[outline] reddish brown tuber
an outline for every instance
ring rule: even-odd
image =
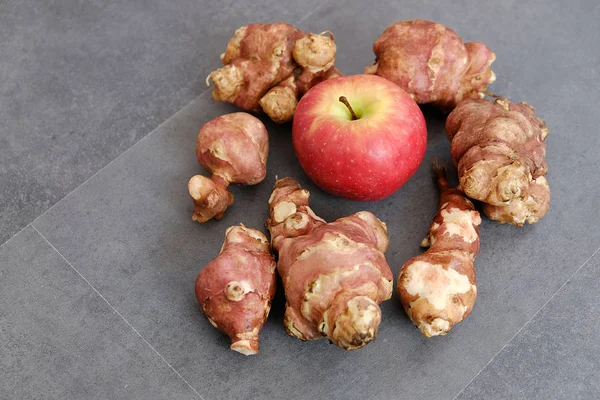
[[[536,116],[533,108],[526,103],[513,103],[504,98],[498,98],[494,101],[482,99],[471,99],[461,102],[449,116],[446,123],[446,130],[451,143],[452,158],[457,166],[460,186],[468,196],[484,203],[483,211],[491,219],[504,223],[519,225],[536,223],[546,214],[550,205],[550,190],[546,179],[547,165],[545,158],[545,140],[549,132],[544,122]]]
[[[273,248],[279,255],[277,267],[285,289],[286,305],[284,324],[289,335],[305,340],[313,340],[325,337],[335,344],[347,350],[359,349],[375,338],[381,321],[380,303],[391,297],[393,276],[384,255],[389,242],[385,224],[369,212],[364,211],[327,223],[313,213],[308,204],[309,193],[292,178],[285,178],[276,182],[270,200],[270,217],[267,221]]]
[[[379,75],[397,84],[409,93],[418,104],[432,103],[444,110],[451,110],[464,98],[478,98],[483,96],[482,91],[495,80],[495,75],[490,67],[496,56],[487,46],[478,42],[464,43],[454,31],[444,25],[430,21],[418,20],[399,21],[389,26],[375,42],[373,48],[376,58],[375,64],[365,68],[365,73]]]
[[[320,81],[342,75],[334,66],[336,50],[334,39],[330,32],[319,34],[307,34],[286,23],[279,22],[271,24],[251,24],[239,28],[228,44],[225,52],[220,57],[225,66],[211,73],[206,80],[208,85],[211,80],[214,86],[212,96],[214,100],[229,102],[246,111],[263,111],[274,121],[279,123],[289,121],[293,118],[299,97]]]
[[[197,136],[196,153],[199,164],[213,175],[209,178],[199,175],[192,177],[188,184],[189,193],[193,200],[194,204],[193,220],[203,223],[213,218],[221,219],[225,211],[233,202],[233,196],[227,189],[230,183],[236,183],[248,185],[256,184],[262,181],[266,174],[266,164],[268,153],[268,134],[262,122],[252,115],[240,112],[224,115],[211,120],[201,128]]]
[[[225,333],[232,339],[231,349],[246,355],[256,354],[259,350],[259,331],[267,320],[276,286],[275,263],[270,251],[269,243],[263,233],[241,225],[230,227],[226,232],[225,241],[219,255],[200,272],[195,282],[195,291],[197,299],[205,315],[213,326]]]
[[[477,294],[474,261],[479,249],[480,240],[478,226],[481,222],[480,216],[473,205],[460,189],[448,187],[443,168],[436,164],[436,172],[438,185],[441,191],[439,209],[433,220],[426,238],[422,241],[421,246],[429,248],[426,252],[409,260],[402,268],[398,280],[397,288],[401,302],[407,314],[415,326],[427,337],[445,335],[458,323],[465,319],[473,308]]]

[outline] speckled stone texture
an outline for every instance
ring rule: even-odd
[[[0,244],[5,241],[182,107],[206,90],[205,79],[209,72],[220,65],[219,55],[237,27],[252,22],[298,21],[317,10],[320,2],[313,0],[302,1],[290,8],[282,1],[268,0],[252,1],[242,5],[237,1],[153,0],[78,1],[74,0],[2,0],[0,8]]]
[[[79,398],[70,375],[37,365],[39,349],[26,347],[28,356],[22,358],[19,338],[30,334],[31,341],[64,340],[75,330],[61,323],[50,332],[46,321],[88,321],[76,329],[83,352],[111,361],[107,364],[79,364],[78,372],[99,379],[87,383],[103,397],[120,397],[117,387],[125,374],[139,387],[153,381],[148,390],[133,390],[131,397],[160,398],[191,395],[208,399],[344,398],[349,399],[429,398],[598,398],[596,344],[600,339],[597,311],[597,257],[589,259],[600,246],[600,202],[596,189],[600,184],[600,138],[598,134],[600,93],[593,87],[599,76],[600,55],[596,40],[600,5],[592,0],[562,5],[540,1],[508,2],[457,1],[450,7],[434,1],[331,2],[265,7],[232,3],[211,11],[212,4],[160,1],[147,6],[134,2],[112,3],[101,10],[114,9],[96,31],[81,28],[80,45],[122,54],[92,62],[85,56],[53,71],[56,81],[78,86],[73,98],[53,87],[34,95],[39,85],[31,84],[19,57],[34,58],[49,50],[39,42],[61,27],[48,17],[48,3],[38,6],[43,23],[16,23],[36,15],[34,6],[8,6],[14,18],[8,18],[0,4],[0,34],[3,39],[19,29],[37,34],[31,46],[0,59],[2,73],[17,77],[2,80],[0,127],[2,146],[0,179],[17,183],[0,185],[1,214],[7,238],[30,222],[67,261],[28,227],[0,248],[0,317],[11,321],[6,344],[2,343],[1,372],[11,371],[10,380],[0,379],[0,393],[13,380],[23,381],[22,393],[43,397],[42,382],[56,379],[65,390],[63,398]],[[476,261],[478,299],[472,314],[446,337],[425,339],[406,317],[396,295],[382,305],[383,319],[377,340],[358,351],[347,353],[323,341],[305,343],[286,335],[283,326],[283,296],[280,290],[261,336],[261,354],[246,358],[228,349],[228,339],[210,325],[197,305],[193,290],[196,274],[218,253],[227,227],[240,222],[262,230],[268,212],[267,201],[276,176],[293,176],[311,191],[312,208],[329,221],[363,209],[373,212],[388,224],[391,242],[386,256],[396,277],[403,263],[421,251],[419,245],[437,208],[437,193],[428,163],[433,155],[450,164],[449,144],[444,133],[444,115],[425,107],[428,128],[428,152],[416,176],[390,198],[376,203],[358,203],[335,198],[317,189],[302,171],[292,150],[291,127],[264,120],[272,140],[266,180],[255,187],[231,187],[236,200],[222,221],[201,225],[191,222],[192,204],[185,187],[190,176],[202,172],[194,155],[195,135],[204,122],[235,108],[212,101],[200,82],[218,63],[218,56],[233,30],[244,23],[284,19],[312,32],[333,31],[338,47],[337,65],[346,74],[358,73],[373,60],[372,43],[390,22],[412,18],[434,19],[455,29],[465,40],[484,41],[498,56],[493,68],[499,79],[489,88],[516,101],[529,101],[551,129],[547,145],[552,204],[549,214],[537,225],[520,228],[482,221],[481,251]],[[57,278],[97,299],[97,310],[65,291],[43,297],[28,297],[41,270],[57,271],[57,265],[68,271]],[[64,8],[75,26],[88,27],[89,19],[102,18],[87,3]],[[22,114],[9,110],[6,89],[21,81]],[[148,43],[150,63],[130,60],[127,53]],[[110,323],[123,330],[107,334],[116,345],[103,347],[97,326],[105,330]],[[136,361],[123,361],[120,347],[136,340],[144,344],[128,353]],[[156,36],[144,35],[119,18],[128,16],[144,25]],[[10,168],[47,185],[47,190],[5,173]],[[114,158],[112,162],[40,217],[40,213]],[[114,42],[98,44],[109,28],[113,27]],[[73,51],[73,47],[56,40],[56,53]],[[36,264],[22,254],[50,254]],[[66,356],[57,344],[52,360]],[[114,110],[114,120],[108,119],[102,109]],[[107,77],[94,84],[93,74]],[[34,370],[38,380],[24,379]],[[144,135],[148,134],[127,151],[122,151]]]
[[[0,248],[0,359],[0,397],[4,399],[23,399],[46,398],[64,399],[119,398],[137,399],[154,398],[193,399],[198,395],[177,374],[53,248],[35,229],[30,226]]]

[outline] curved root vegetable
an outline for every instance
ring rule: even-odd
[[[447,334],[453,326],[462,321],[472,311],[477,294],[474,261],[479,249],[479,231],[478,226],[481,222],[480,216],[472,204],[459,189],[449,187],[442,167],[436,165],[437,181],[441,191],[439,211],[434,218],[426,238],[422,241],[421,246],[430,248],[426,252],[413,258],[403,265],[398,280],[398,291],[402,305],[412,322],[427,337]]]
[[[549,132],[543,120],[537,118],[533,108],[526,103],[513,103],[503,98],[498,98],[495,102],[481,99],[463,101],[449,116],[445,125],[451,144],[452,159],[457,166],[461,188],[469,197],[484,202],[483,211],[491,219],[516,225],[522,225],[526,222],[533,224],[541,219],[550,207],[550,190],[545,176],[547,172],[547,164],[545,160],[545,140]]]
[[[272,24],[251,24],[239,28],[227,46],[226,52],[221,55],[221,59],[225,66],[211,73],[207,79],[207,85],[211,80],[214,85],[212,96],[214,100],[229,102],[246,111],[263,111],[274,121],[279,123],[292,120],[299,97],[320,81],[342,75],[334,66],[336,50],[333,35],[305,33],[286,23],[279,22]]]
[[[483,97],[482,91],[497,78],[490,67],[496,56],[487,46],[478,42],[464,43],[456,33],[444,25],[430,21],[414,20],[397,22],[389,26],[375,42],[373,47],[376,58],[375,64],[365,68],[365,73],[376,74],[392,81],[408,92],[418,104],[432,103],[444,110],[452,110],[461,99]]]
[[[211,178],[198,175],[191,178],[188,184],[188,189],[194,203],[193,220],[202,223],[214,218],[221,219],[227,207],[233,204],[233,196],[227,189],[230,183],[238,183],[248,185],[256,184],[262,181],[266,174],[266,164],[268,153],[268,134],[262,122],[252,115],[240,112],[221,116],[210,121],[201,128],[197,136],[196,149],[196,155],[201,166],[213,174]]]
[[[270,246],[264,234],[256,230],[241,225],[230,227],[226,232],[225,241],[219,255],[200,272],[195,282],[195,291],[197,299],[205,315],[211,324],[229,336],[232,340],[231,349],[246,355],[256,354],[260,348],[258,335],[268,316],[276,286],[275,262],[270,252]]]
[[[270,218],[266,221],[271,234],[272,248],[279,253],[277,268],[283,283],[287,301],[284,322],[288,334],[304,340],[314,340],[325,336],[333,343],[347,350],[359,349],[375,338],[381,319],[380,302],[391,298],[393,277],[384,255],[389,242],[385,225],[372,214],[365,211],[328,223],[314,214],[308,203],[309,193],[292,178],[285,178],[276,182],[270,200]]]

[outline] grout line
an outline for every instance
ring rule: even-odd
[[[0,244],[0,248],[9,242],[18,235],[26,229],[32,223],[29,223],[17,232],[4,242],[5,243]]]
[[[29,223],[31,224],[35,223],[40,218],[64,201],[66,199],[85,185],[96,176],[106,169],[129,152],[143,141],[152,135],[168,122],[179,114],[191,104],[207,93],[210,89],[207,89],[184,106],[164,121],[143,137],[133,144],[112,160],[101,168],[79,185],[32,221]]]
[[[156,131],[169,121],[174,118],[190,105],[211,91],[211,88],[209,87],[164,121],[157,126],[151,131],[128,148],[93,174],[83,182],[45,211],[28,224],[32,224],[54,208],[71,195],[86,184],[97,175],[114,163],[147,138],[154,134]],[[330,2],[331,0],[324,1],[316,7],[304,17],[297,21],[296,24],[299,24],[307,19]],[[13,237],[15,236],[28,226],[26,226],[18,232]]]
[[[130,322],[126,320],[124,316],[89,282],[52,244],[46,238],[36,227],[31,224],[26,225],[31,226],[48,244],[92,289],[135,333],[160,357],[179,378],[184,381],[201,400],[205,400],[197,391],[157,350],[150,344]]]
[[[511,338],[485,365],[463,388],[459,391],[453,399],[456,400],[461,393],[489,366],[492,362],[519,334],[523,329],[531,323],[531,322],[561,290],[565,287],[568,282],[572,280],[575,275],[600,251],[600,247],[597,250],[593,252],[591,256],[579,267],[577,269],[559,288],[533,315]]]
[[[151,131],[129,147],[116,157],[101,168],[63,197],[25,226],[6,241],[0,244],[0,248],[2,246],[24,230],[27,226],[35,222],[62,202],[100,173],[127,153],[151,135],[171,119],[175,117],[192,103],[209,92],[212,89],[209,87],[164,121],[157,126]],[[299,24],[309,18],[326,5],[330,3],[331,0],[327,0],[322,2],[304,17],[298,20],[295,24]]]
[[[180,379],[187,384],[190,388],[200,399],[205,400],[197,391],[139,332],[85,277],[77,270],[33,224],[39,219],[81,188],[96,176],[106,169],[151,135],[169,121],[174,118],[191,104],[199,99],[211,90],[208,88],[201,93],[157,126],[151,131],[129,147],[116,157],[98,170],[67,194],[33,220],[4,242],[0,244],[0,248],[10,241],[26,229],[31,226],[44,240],[89,286],[145,343],[159,356]],[[331,2],[327,0],[322,2],[310,12],[294,24],[299,24],[307,19],[325,6]]]
[[[294,24],[299,24],[306,20],[328,4],[329,4],[331,0],[326,0],[324,1],[323,1],[310,12],[302,18],[295,22]]]

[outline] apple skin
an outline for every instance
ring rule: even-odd
[[[332,194],[354,200],[375,201],[388,197],[401,187],[417,170],[425,154],[427,142],[427,133],[425,119],[419,107],[405,90],[380,76],[359,74],[326,80],[311,88],[300,100],[294,117],[292,131],[293,145],[300,164],[311,179],[322,189]],[[353,121],[349,109],[338,99],[344,95],[359,118]]]

